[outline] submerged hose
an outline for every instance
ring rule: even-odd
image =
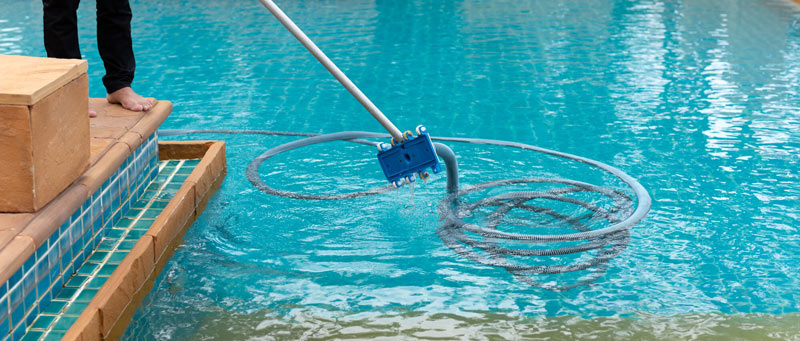
[[[631,196],[617,190],[568,179],[548,178],[520,178],[485,182],[459,189],[457,158],[452,150],[442,143],[434,143],[437,155],[445,162],[448,193],[438,206],[443,222],[437,233],[445,245],[461,256],[481,264],[503,268],[523,283],[555,291],[561,291],[592,283],[604,274],[609,260],[617,256],[628,246],[630,228],[645,217],[651,206],[651,198],[642,185],[619,169],[591,159],[525,144],[498,140],[446,137],[431,137],[436,141],[447,141],[501,146],[533,151],[587,164],[614,175],[630,187],[636,198],[636,209]],[[256,130],[159,130],[160,136],[207,133],[228,134],[253,134],[291,136],[301,136],[305,138],[271,148],[251,161],[246,172],[248,180],[258,189],[269,194],[297,199],[314,200],[340,200],[390,192],[394,187],[387,185],[356,192],[327,195],[297,193],[275,189],[263,182],[258,171],[264,162],[275,155],[304,146],[335,141],[345,141],[374,146],[378,144],[365,138],[390,138],[388,134],[354,131],[325,134],[298,133]],[[563,234],[523,234],[498,231],[497,227],[512,209],[519,209],[549,217],[551,219],[530,225],[538,227],[548,227],[559,221],[578,232]],[[541,191],[526,191],[510,192],[492,196],[470,203],[463,200],[465,195],[494,187],[528,183],[554,184],[562,187]],[[568,216],[546,207],[529,203],[540,199],[572,204],[592,213],[579,217]],[[570,273],[582,270],[592,270],[589,275],[583,276],[566,285],[535,281],[532,276]],[[575,258],[562,265],[526,265],[513,260],[520,257],[550,257],[571,256]],[[571,193],[593,193],[602,195],[613,202],[613,206],[607,209],[590,202],[572,197]],[[472,215],[477,209],[496,207],[486,218],[485,226],[464,222],[464,218]],[[605,220],[611,225],[594,230],[583,221],[594,222]],[[510,243],[522,244],[515,248],[503,246]],[[591,251],[596,253],[588,257],[582,256]]]

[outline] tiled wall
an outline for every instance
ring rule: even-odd
[[[39,315],[25,334],[22,340],[60,340],[79,317],[119,265],[134,247],[142,236],[146,234],[156,219],[179,190],[200,160],[180,160],[160,161],[158,174],[138,200],[131,200],[131,209],[104,231],[105,235],[100,243],[72,277],[67,280],[65,287]]]
[[[111,230],[111,225],[118,220],[130,209],[130,205],[142,195],[146,187],[158,173],[158,154],[157,136],[153,133],[93,195],[41,246],[7,282],[0,285],[0,340],[19,340],[36,318],[62,290],[65,280],[70,278],[107,233]]]

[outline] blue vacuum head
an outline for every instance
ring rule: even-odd
[[[413,136],[409,130],[404,133],[405,140],[398,143],[393,139],[394,145],[386,143],[380,143],[378,146],[379,151],[377,157],[386,178],[390,182],[398,189],[403,183],[403,179],[410,183],[415,182],[417,173],[423,179],[427,178],[428,174],[425,170],[429,168],[435,173],[439,173],[442,168],[429,135],[428,135],[424,126],[417,126],[417,136]]]

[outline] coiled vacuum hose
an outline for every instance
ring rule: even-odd
[[[538,152],[590,165],[613,175],[629,185],[636,198],[636,209],[631,196],[617,190],[568,179],[548,178],[525,178],[490,181],[459,189],[457,160],[453,151],[442,143],[434,143],[437,154],[445,162],[447,181],[447,194],[438,207],[443,222],[437,233],[445,245],[461,256],[485,265],[504,268],[522,282],[550,290],[561,291],[589,284],[604,275],[609,260],[618,255],[628,246],[630,228],[645,217],[651,206],[651,198],[645,189],[633,178],[616,168],[594,160],[520,143],[495,140],[447,137],[431,137],[436,141],[447,141],[502,146]],[[263,182],[259,175],[259,168],[267,159],[283,152],[310,145],[334,141],[347,141],[373,146],[378,144],[365,138],[390,138],[388,134],[357,131],[350,131],[327,134],[298,133],[256,130],[159,130],[160,136],[207,133],[224,134],[251,134],[293,136],[301,136],[305,138],[277,146],[268,150],[251,161],[246,172],[248,180],[257,188],[265,193],[289,198],[311,200],[340,200],[390,192],[393,188],[387,185],[356,192],[328,195],[297,193],[275,189]],[[521,209],[540,214],[565,223],[578,232],[565,234],[520,234],[500,231],[496,228],[511,209]],[[473,202],[466,202],[462,199],[464,195],[493,187],[525,183],[545,183],[562,185],[555,189],[540,191],[521,191],[498,194]],[[578,217],[567,216],[548,208],[528,203],[535,199],[551,200],[577,205],[591,212],[589,215]],[[512,259],[516,257],[554,257],[574,254],[578,256],[561,265],[526,265]],[[562,274],[590,269],[590,274],[579,277],[568,284],[557,284],[552,281],[542,282],[532,279],[537,275]],[[603,195],[614,203],[612,208],[606,209],[590,202],[566,195],[579,192],[589,192]],[[462,221],[478,208],[497,207],[487,216],[484,227]],[[592,229],[583,222],[605,220],[611,225],[598,229]],[[502,246],[511,243],[529,245],[525,248],[513,248]],[[593,255],[580,257],[590,251],[594,251]]]

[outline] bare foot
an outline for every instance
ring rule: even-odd
[[[126,109],[134,111],[146,111],[152,108],[153,104],[148,100],[137,94],[129,87],[125,87],[107,95],[107,99],[109,103],[120,104]]]
[[[97,113],[95,109],[90,104],[88,108],[88,114],[90,118],[92,118],[97,117]]]

